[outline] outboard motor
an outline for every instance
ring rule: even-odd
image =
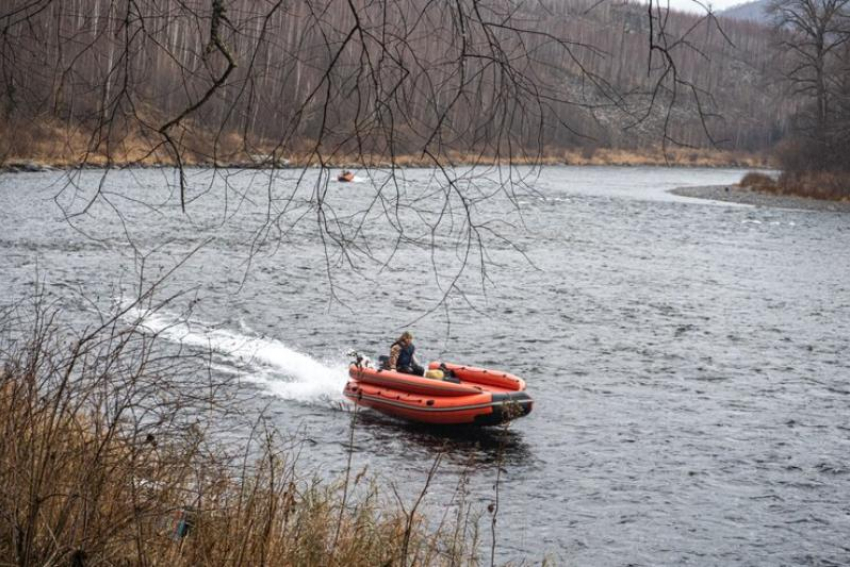
[[[353,350],[347,354],[354,359],[353,362],[358,368],[362,368],[364,364],[365,357],[358,352]]]

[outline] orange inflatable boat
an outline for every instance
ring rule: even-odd
[[[432,362],[428,369],[442,371],[446,377],[438,379],[405,374],[390,370],[374,368],[360,364],[352,364],[349,369],[350,380],[344,390],[344,395],[355,403],[398,418],[429,424],[442,424],[497,425],[529,414],[532,408],[533,401],[525,391],[525,382],[520,378],[504,372],[446,363]]]

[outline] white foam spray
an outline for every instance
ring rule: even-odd
[[[332,403],[342,399],[342,391],[347,379],[347,365],[342,362],[320,361],[290,348],[278,340],[257,336],[246,325],[242,324],[243,332],[213,327],[210,323],[182,318],[164,311],[149,313],[137,308],[127,311],[126,318],[140,322],[141,327],[172,342],[212,352],[216,359],[212,367],[217,371],[237,376],[242,380],[256,384],[277,397],[307,403]]]

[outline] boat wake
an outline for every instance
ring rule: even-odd
[[[142,329],[176,344],[212,353],[212,368],[216,371],[237,376],[240,380],[254,384],[279,398],[311,404],[333,404],[343,399],[341,392],[347,381],[347,366],[341,354],[339,361],[321,361],[288,347],[280,341],[257,335],[243,324],[242,332],[224,328],[216,328],[211,324],[162,311],[148,312],[134,307],[126,313],[125,318],[139,324]]]

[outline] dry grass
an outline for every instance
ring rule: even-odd
[[[0,130],[0,162],[4,163],[27,162],[58,167],[73,167],[83,164],[102,166],[110,164],[135,163],[142,165],[152,165],[168,163],[169,159],[164,151],[153,148],[153,143],[138,132],[129,132],[122,136],[119,142],[111,142],[95,139],[86,128],[52,120],[39,120],[37,121],[9,121]]]
[[[449,152],[441,161],[442,165],[490,164],[507,165],[538,165],[639,166],[719,167],[764,167],[770,165],[769,157],[764,154],[755,154],[717,150],[670,148],[666,150],[657,147],[637,150],[630,150],[610,148],[583,148],[577,149],[547,148],[539,155],[531,153],[514,155],[509,160],[502,156],[468,152]],[[434,166],[433,161],[415,156],[396,156],[396,164],[402,166]],[[388,166],[389,162],[385,157],[369,156],[364,162],[370,166]],[[356,166],[358,162],[353,156],[347,160],[343,159],[344,163]]]
[[[795,196],[820,200],[841,201],[850,201],[850,174],[833,172],[821,172],[783,173],[777,181],[766,175],[760,173],[750,172],[743,177],[739,185],[753,190],[773,194]]]
[[[4,565],[146,565],[151,566],[240,565],[366,566],[387,565],[476,565],[476,526],[465,513],[437,526],[427,525],[414,507],[390,506],[366,476],[350,474],[332,485],[300,475],[288,453],[279,449],[277,437],[259,422],[245,445],[220,444],[205,433],[206,423],[198,415],[218,415],[227,404],[216,392],[222,386],[210,382],[186,383],[188,373],[199,361],[162,352],[154,338],[108,319],[96,332],[78,336],[71,342],[55,323],[57,315],[39,303],[26,315],[4,313],[0,349],[0,561]],[[185,538],[175,535],[175,517],[187,513],[192,524]]]
[[[771,177],[765,174],[757,172],[747,172],[739,183],[739,186],[762,191],[775,191],[776,185],[776,181]]]
[[[783,194],[800,196],[815,199],[850,202],[850,172],[805,172],[797,174],[783,173],[780,177],[778,185],[778,191]]]
[[[703,167],[761,167],[769,164],[769,157],[763,154],[707,149],[679,148],[665,148],[656,147],[637,150],[625,150],[601,148],[591,152],[587,150],[580,152],[565,152],[565,161],[571,164],[588,165],[662,166]]]
[[[175,165],[175,160],[157,133],[133,128],[122,130],[119,136],[110,131],[111,137],[98,137],[83,125],[72,126],[64,122],[48,119],[32,121],[13,121],[0,125],[0,164],[18,163],[25,162],[64,168],[85,165],[102,167],[109,165],[119,166],[134,165],[148,166],[165,165]],[[181,157],[183,164],[188,166],[236,163],[251,163],[254,158],[246,150],[241,137],[234,133],[215,133],[188,124],[181,138],[183,149]]]
[[[111,140],[94,138],[86,128],[52,120],[4,123],[0,129],[0,165],[24,162],[61,167],[74,167],[83,164],[96,166],[115,165],[175,165],[175,160],[157,134],[132,128]],[[380,154],[347,153],[339,150],[324,151],[321,161],[313,150],[314,144],[307,139],[284,152],[272,142],[254,142],[249,144],[236,132],[218,133],[210,132],[188,122],[181,136],[183,165],[243,166],[270,165],[349,167],[432,167],[436,165],[433,157],[422,154],[402,154],[392,157]],[[665,148],[656,147],[633,150],[588,147],[569,149],[549,147],[539,154],[517,152],[509,158],[486,151],[449,151],[437,158],[439,165],[580,165],[722,167],[763,167],[771,165],[766,155],[705,149]]]

